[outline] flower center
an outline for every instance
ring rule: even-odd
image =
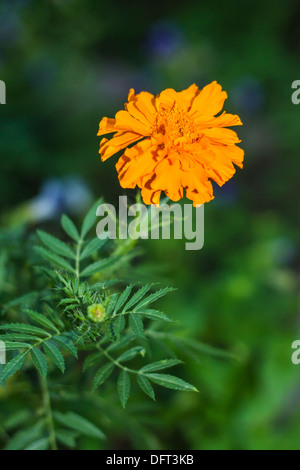
[[[165,136],[165,140],[167,140],[173,144],[173,146],[177,144],[176,140],[184,137],[186,141],[191,141],[195,135],[194,127],[194,123],[189,114],[175,105],[171,108],[167,109],[163,108],[156,113],[155,120],[152,130],[152,134],[160,134]]]

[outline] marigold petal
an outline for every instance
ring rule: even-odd
[[[224,103],[227,97],[227,93],[224,91],[222,91],[222,87],[215,81],[214,81],[203,88],[193,101],[190,112],[192,114],[196,113],[200,115],[214,116],[222,110]]]
[[[236,133],[236,132],[230,129],[225,128],[221,128],[215,127],[217,128],[204,129],[201,131],[204,136],[208,137],[211,141],[225,145],[232,145],[241,142]]]
[[[229,113],[223,112],[220,116],[216,117],[204,116],[200,116],[195,119],[195,123],[200,126],[204,128],[221,127],[230,127],[238,125],[243,125],[238,115],[234,115]]]
[[[214,152],[215,158],[211,161],[207,172],[210,178],[214,180],[220,187],[227,181],[235,174],[236,170],[233,163],[242,168],[243,166],[244,151],[239,147],[235,145],[230,146],[212,145],[212,151]]]
[[[180,163],[178,158],[168,157],[159,162],[155,168],[154,177],[150,180],[148,184],[151,189],[157,190],[161,190],[165,191],[169,198],[174,201],[178,201],[183,196],[182,190],[180,168]],[[145,181],[143,178],[143,184]]]
[[[199,89],[197,85],[193,84],[191,86],[186,89],[181,91],[182,92],[177,92],[177,96],[176,98],[178,102],[179,102],[183,109],[187,109],[191,107],[192,103],[196,96],[199,92]]]
[[[159,109],[160,107],[165,108],[172,108],[176,100],[176,96],[177,94],[175,90],[173,89],[167,89],[163,91],[156,97],[156,108]]]
[[[158,206],[160,205],[160,201],[161,191],[155,191],[150,189],[146,187],[143,187],[141,191],[141,195],[143,200],[146,205],[149,205],[153,204]]]
[[[129,132],[122,133],[117,133],[113,138],[109,140],[105,138],[101,139],[99,152],[101,155],[102,161],[106,160],[114,154],[131,144],[142,138],[142,136],[135,133]]]
[[[145,140],[131,148],[126,150],[124,154],[121,158],[117,165],[117,170],[119,174],[119,178],[120,184],[123,188],[134,188],[138,184],[140,184],[140,181],[143,176],[148,173],[152,173],[157,163],[154,159],[153,153],[155,149],[152,145],[150,139],[145,139]]]
[[[213,190],[211,182],[209,181],[205,170],[202,165],[198,164],[193,169],[188,172],[182,172],[182,183],[185,188],[186,192],[186,197],[193,201],[194,206],[202,204],[209,201],[213,199]]]
[[[142,92],[136,95],[136,100],[131,102],[127,104],[127,109],[130,114],[138,119],[147,125],[151,124],[152,125],[155,119],[156,108],[155,107],[155,99],[153,95],[147,92]]]
[[[116,132],[116,129],[114,128],[116,120],[110,118],[104,117],[100,122],[99,126],[99,130],[97,134],[99,136],[110,133],[115,132]]]
[[[149,136],[151,132],[151,126],[143,123],[136,119],[127,111],[121,110],[115,115],[116,121],[115,128],[116,130],[133,132],[139,134],[143,136]]]
[[[136,96],[135,91],[132,87],[129,91],[128,98],[128,102],[130,102],[136,100]]]

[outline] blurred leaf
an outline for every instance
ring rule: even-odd
[[[110,267],[116,263],[120,258],[120,256],[114,256],[116,257],[111,256],[111,257],[102,260],[96,261],[98,262],[93,263],[87,267],[81,272],[81,276],[85,277],[90,276]]]
[[[59,267],[69,272],[74,273],[75,273],[75,269],[63,258],[59,257],[61,256],[56,255],[42,247],[36,246],[35,249],[40,255],[42,257],[56,267]]]
[[[99,250],[107,243],[108,239],[104,239],[104,240],[96,238],[95,238],[88,243],[82,251],[80,258],[82,260],[90,256],[94,253]]]
[[[13,375],[22,368],[23,364],[24,364],[27,353],[28,352],[23,352],[15,357],[6,364],[3,369],[0,375],[0,382],[3,386],[4,385],[7,379]]]
[[[55,252],[59,255],[73,259],[75,258],[75,254],[71,248],[65,243],[53,236],[43,231],[39,230],[38,229],[37,233],[40,238],[45,245],[46,247]]]
[[[59,349],[54,344],[49,341],[47,342],[43,342],[43,348],[46,354],[62,372],[63,374],[65,370],[65,362],[63,357]]]
[[[120,355],[117,359],[118,362],[125,362],[130,360],[139,355],[143,356],[145,353],[145,348],[144,348],[140,346],[136,346],[126,351]]]
[[[140,372],[145,372],[143,373],[150,372],[164,369],[169,368],[182,363],[182,361],[175,359],[164,359],[166,360],[162,360],[155,362],[154,362],[145,366],[140,369]]]
[[[130,394],[130,379],[129,374],[126,370],[122,370],[119,376],[118,381],[118,385],[117,383],[119,396],[123,408],[125,408],[127,402]]]
[[[115,365],[112,363],[108,363],[100,368],[96,374],[94,379],[93,384],[92,390],[94,391],[107,380],[112,373],[114,369]]]
[[[32,325],[23,324],[19,323],[12,323],[8,324],[0,325],[0,330],[8,330],[35,335],[49,336],[49,332],[46,331],[38,327],[36,327]]]
[[[47,365],[47,361],[44,355],[39,349],[34,347],[35,348],[31,349],[31,355],[32,361],[34,365],[37,369],[41,375],[41,376],[46,377],[47,375],[47,370],[48,366]]]
[[[151,284],[147,284],[141,288],[136,292],[125,306],[123,310],[125,311],[123,312],[127,311],[134,305],[142,299],[151,288]]]
[[[96,221],[96,213],[98,206],[103,202],[102,198],[97,201],[89,211],[84,219],[82,226],[81,232],[81,236],[83,240],[84,239],[86,235],[90,230],[92,228]]]
[[[132,330],[137,336],[144,337],[144,330],[143,323],[141,317],[137,314],[133,313],[135,314],[130,313],[132,314],[129,314],[129,324]]]
[[[167,287],[167,288],[162,289],[152,294],[140,302],[135,308],[135,310],[138,310],[156,301],[160,298],[166,295],[166,294],[175,290],[176,289],[172,288]]]
[[[141,375],[137,375],[137,381],[142,391],[155,401],[155,394],[154,390],[149,381],[147,378]]]
[[[62,413],[56,412],[52,415],[54,415],[55,420],[66,427],[77,431],[81,434],[92,437],[97,438],[104,439],[105,437],[104,433],[95,425],[85,418],[73,412],[69,412],[64,414]]]
[[[75,357],[78,358],[78,355],[77,350],[73,342],[68,338],[61,335],[60,336],[56,336],[52,337],[52,341],[53,341],[57,344],[63,349],[68,352]]]
[[[78,231],[76,227],[69,217],[65,215],[63,215],[61,219],[61,223],[63,228],[68,235],[77,242],[80,240],[80,236]]]
[[[165,374],[146,374],[147,378],[153,382],[154,382],[163,387],[177,390],[186,391],[198,391],[195,387],[181,379],[177,377],[171,375]]]
[[[58,332],[58,329],[56,327],[49,319],[42,315],[32,310],[26,309],[25,311],[28,316],[36,323],[39,324],[44,327],[54,331]]]

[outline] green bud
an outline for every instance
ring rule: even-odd
[[[107,314],[106,313],[105,307],[101,304],[93,304],[89,306],[87,310],[88,311],[88,315],[87,315],[90,320],[96,323],[98,323],[103,322],[106,318]]]

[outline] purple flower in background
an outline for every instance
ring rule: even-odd
[[[185,41],[183,34],[177,24],[170,21],[161,21],[153,25],[150,30],[146,42],[146,51],[152,56],[160,58],[167,58],[173,55],[181,48]]]
[[[83,213],[89,206],[92,200],[92,196],[90,190],[82,179],[78,177],[68,177],[61,179],[51,179],[46,181],[42,186],[40,194],[37,197],[30,201],[30,212],[33,220],[39,222],[60,216],[64,211],[75,215]]]

